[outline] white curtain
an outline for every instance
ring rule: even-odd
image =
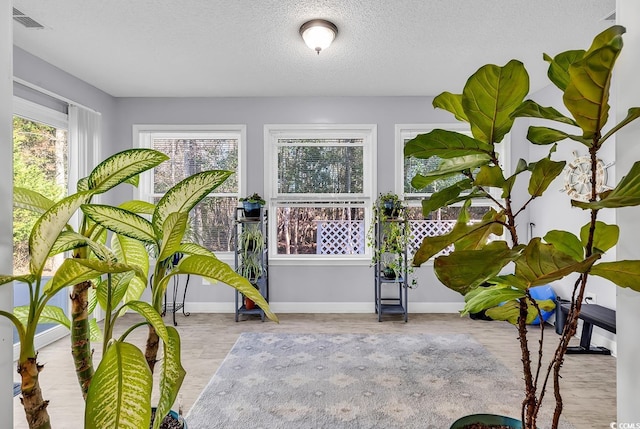
[[[77,181],[81,178],[86,177],[96,165],[100,162],[101,148],[101,114],[89,109],[74,105],[69,105],[68,113],[69,121],[69,140],[70,144],[69,157],[69,165],[77,166],[77,169],[69,168],[69,182],[70,192],[75,192],[77,187]]]

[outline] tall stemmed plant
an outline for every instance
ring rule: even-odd
[[[425,213],[456,203],[464,202],[463,210],[453,230],[444,236],[425,238],[414,258],[414,264],[419,265],[454,243],[454,252],[434,259],[434,270],[439,281],[466,296],[463,314],[484,311],[494,319],[505,320],[517,326],[522,359],[525,388],[521,417],[525,429],[535,428],[548,383],[552,380],[556,405],[551,426],[557,429],[563,405],[560,389],[560,372],[569,341],[575,333],[588,276],[597,275],[624,287],[640,290],[640,261],[598,262],[601,255],[616,244],[619,234],[618,225],[608,225],[597,219],[601,209],[640,205],[640,163],[636,162],[623,180],[613,190],[601,191],[596,186],[598,152],[614,133],[640,116],[640,108],[631,108],[627,117],[603,135],[609,109],[609,90],[615,62],[622,48],[623,27],[614,26],[597,35],[589,49],[563,52],[553,57],[543,56],[550,64],[548,76],[563,93],[564,104],[574,118],[567,117],[552,107],[545,107],[525,98],[529,90],[528,75],[521,62],[513,60],[504,66],[486,65],[469,78],[461,94],[442,93],[433,100],[434,107],[450,111],[459,120],[469,123],[473,137],[445,130],[436,130],[419,136],[407,143],[404,155],[427,159],[435,155],[442,159],[438,170],[413,178],[413,187],[420,189],[435,180],[462,174],[463,178],[455,184],[439,191],[422,204]],[[588,147],[591,161],[591,194],[588,202],[572,201],[571,205],[590,211],[590,220],[581,230],[580,237],[566,231],[554,230],[547,232],[543,240],[537,237],[526,243],[519,238],[516,229],[518,217],[562,172],[566,162],[551,160],[556,146],[568,138]],[[532,287],[558,280],[573,273],[578,273],[567,321],[555,352],[546,365],[543,361],[544,324],[540,324],[540,341],[535,357],[531,356],[527,324],[554,305],[551,300],[533,300],[530,291]],[[511,175],[502,168],[495,148],[510,130],[516,117],[548,119],[574,127],[580,132],[573,134],[545,127],[531,126],[526,137],[535,145],[551,145],[548,156],[532,162],[521,159]],[[468,224],[467,208],[474,198],[489,198],[497,208],[489,211],[479,223]],[[516,181],[528,177],[528,196],[517,195],[514,190]],[[493,239],[505,232],[509,241]],[[489,282],[491,287],[477,287]]]

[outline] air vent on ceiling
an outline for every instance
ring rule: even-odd
[[[616,11],[614,10],[608,15],[603,18],[604,21],[610,21],[615,22],[616,20]]]
[[[27,28],[36,29],[42,29],[45,27],[36,21],[32,18],[26,15],[17,9],[13,7],[13,19],[21,24]]]

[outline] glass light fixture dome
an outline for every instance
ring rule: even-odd
[[[304,23],[301,27],[299,31],[303,39],[308,47],[314,50],[319,54],[321,50],[326,49],[333,41],[337,35],[338,30],[335,24],[323,19],[315,19]]]

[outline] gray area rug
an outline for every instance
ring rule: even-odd
[[[495,359],[487,350],[468,335],[318,334],[275,334],[243,333],[186,417],[190,429],[231,428],[353,429],[394,428],[446,429],[459,417],[475,413],[492,413],[513,416],[519,415],[522,393],[521,380]],[[566,422],[561,428],[572,428]]]

